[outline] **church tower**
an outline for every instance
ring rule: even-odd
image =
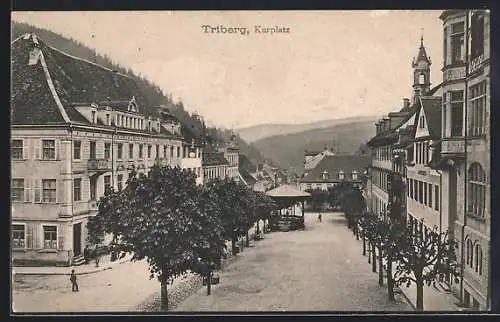
[[[424,96],[430,89],[430,67],[432,63],[430,59],[427,55],[423,42],[423,36],[421,36],[421,42],[418,53],[416,58],[413,58],[412,64],[414,77],[413,86],[414,91],[413,96],[413,102],[416,102],[419,96]]]

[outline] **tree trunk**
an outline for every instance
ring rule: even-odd
[[[363,245],[363,250],[362,255],[365,256],[366,256],[366,239],[363,235],[362,237]]]
[[[245,241],[246,245],[244,246],[248,247],[250,246],[250,242],[248,230],[246,234],[246,239]]]
[[[207,280],[207,295],[208,297],[211,293],[211,282],[212,272],[210,272],[206,275],[208,275]]]
[[[368,262],[370,265],[371,261],[371,256],[372,258],[371,251],[371,243],[369,239],[368,242]]]
[[[231,239],[232,253],[233,257],[234,256],[237,254],[236,251],[236,238],[234,234],[233,235]]]
[[[377,269],[376,264],[377,266],[376,259],[376,250],[375,243],[372,243],[372,272],[377,272]]]
[[[168,312],[168,293],[167,289],[168,281],[166,280],[162,280],[160,281],[161,285],[161,310],[166,312],[167,310]]]
[[[355,230],[356,240],[359,240],[359,232],[357,223],[355,223]]]
[[[417,297],[416,310],[418,311],[422,311],[424,310],[423,301],[423,295],[424,283],[422,279],[423,278],[417,278],[417,284],[416,282],[417,290]]]
[[[379,285],[382,286],[384,285],[384,281],[383,274],[384,274],[383,263],[382,248],[380,244],[378,246],[378,256],[379,274]]]
[[[388,297],[389,301],[395,301],[394,290],[394,284],[392,272],[392,258],[390,257],[388,257],[387,262],[387,279],[388,293]]]

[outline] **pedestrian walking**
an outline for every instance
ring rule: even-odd
[[[318,222],[321,222],[322,220],[322,216],[320,212],[318,215]]]
[[[72,284],[72,291],[74,292],[78,292],[79,290],[78,288],[77,277],[75,273],[75,270],[73,269],[70,276],[70,280]]]
[[[100,256],[99,251],[99,247],[97,244],[94,251],[95,265],[95,267],[99,267]]]
[[[84,249],[83,254],[85,262],[85,264],[88,264],[90,259],[90,249],[88,245],[86,245]]]

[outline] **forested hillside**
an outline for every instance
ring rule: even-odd
[[[176,102],[172,101],[172,94],[164,91],[155,84],[143,76],[139,75],[134,71],[113,61],[110,57],[98,53],[76,40],[68,38],[48,30],[29,25],[24,23],[12,22],[12,26],[11,41],[26,33],[33,32],[47,44],[71,55],[85,59],[96,63],[129,76],[134,79],[148,102],[152,106],[164,105],[187,127],[196,135],[202,135],[203,127],[201,120],[197,116],[187,111],[182,101]],[[252,145],[248,144],[237,135],[241,152],[246,155],[255,164],[265,161],[260,152]],[[231,137],[231,131],[216,128],[207,129],[207,131],[212,137],[212,141],[217,144]]]

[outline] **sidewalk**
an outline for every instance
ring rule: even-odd
[[[121,259],[111,262],[111,255],[105,255],[100,258],[99,267],[95,267],[95,263],[93,260],[87,264],[77,266],[61,267],[53,267],[49,266],[43,267],[20,267],[22,266],[12,267],[12,274],[21,275],[70,275],[73,268],[76,274],[81,275],[94,273],[110,269],[119,264],[129,261],[133,256],[129,254]],[[254,231],[256,226],[255,225],[249,229],[249,236],[252,243],[253,241]],[[231,241],[225,242],[229,253],[231,249]],[[245,240],[243,236],[238,243],[239,243]]]
[[[115,266],[120,264],[131,260],[132,255],[128,254],[128,255],[121,259],[111,262],[111,255],[105,255],[101,257],[99,263],[99,267],[95,267],[95,261],[92,261],[87,264],[77,266],[61,267],[53,267],[49,266],[45,267],[12,267],[12,274],[21,275],[70,275],[73,268],[76,274],[80,275],[89,274],[106,270],[111,269]]]
[[[428,286],[424,286],[423,307],[424,311],[452,311],[457,312],[461,311],[459,307],[455,304],[458,300],[451,293],[447,293],[443,291],[438,290],[433,286]],[[410,287],[401,286],[400,288],[402,292],[402,294],[415,310],[416,308],[417,287],[413,282]]]

